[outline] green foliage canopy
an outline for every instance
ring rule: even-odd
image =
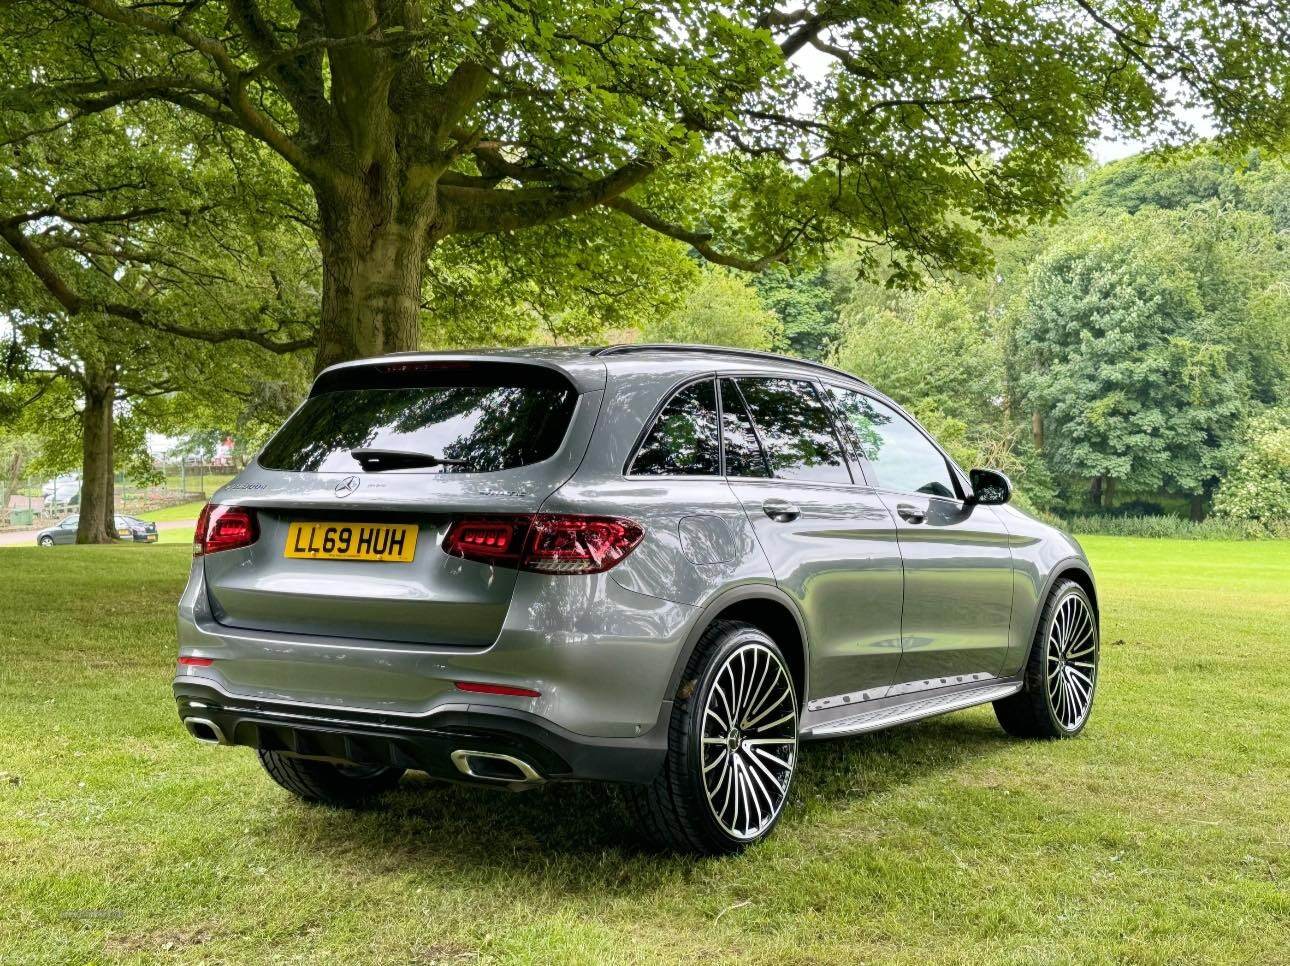
[[[1063,173],[1101,128],[1169,137],[1172,101],[1207,107],[1232,141],[1281,146],[1289,129],[1285,11],[1276,5],[1196,0],[875,3],[825,0],[784,8],[762,0],[749,4],[483,0],[469,5],[379,0],[225,0],[207,3],[126,5],[115,0],[25,0],[7,7],[0,45],[11,52],[0,107],[25,119],[9,137],[27,138],[108,111],[152,124],[144,105],[184,117],[195,138],[270,150],[314,202],[322,269],[316,365],[418,345],[427,261],[448,238],[518,233],[579,219],[595,232],[621,222],[679,241],[718,265],[758,270],[845,238],[860,246],[860,269],[874,272],[881,261],[893,282],[914,281],[928,266],[980,272],[989,261],[983,234],[1009,235],[1058,212],[1068,191]],[[824,73],[801,68],[804,51],[831,65]]]
[[[770,351],[781,341],[783,328],[779,318],[763,304],[756,288],[728,269],[712,268],[704,272],[699,282],[675,310],[643,325],[640,331],[644,340],[650,342],[700,343]]]

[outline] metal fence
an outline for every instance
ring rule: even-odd
[[[235,475],[236,469],[227,463],[188,461],[159,462],[155,468],[161,482],[140,483],[119,472],[114,483],[116,509],[118,513],[136,515],[173,506],[207,499],[212,492]],[[0,529],[22,529],[45,526],[76,512],[79,505],[79,475],[66,474],[58,477],[32,477],[13,483],[0,479]]]

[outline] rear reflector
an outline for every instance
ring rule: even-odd
[[[194,536],[193,555],[198,556],[248,546],[258,539],[258,524],[253,510],[241,507],[212,504],[208,503],[202,510],[198,520]]]
[[[623,560],[641,541],[645,532],[637,522],[624,518],[563,514],[531,515],[466,518],[453,522],[441,545],[450,555],[489,564],[548,574],[592,574],[608,570]]]
[[[214,663],[214,659],[188,656],[182,656],[178,658],[178,664],[182,666],[201,667],[209,667]]]
[[[457,681],[454,686],[461,692],[528,697],[540,697],[540,692],[532,689],[476,682]]]

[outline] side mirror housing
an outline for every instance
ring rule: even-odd
[[[970,471],[969,476],[973,491],[973,503],[985,505],[1002,505],[1010,501],[1012,494],[1012,484],[1005,474],[996,470],[978,468]]]

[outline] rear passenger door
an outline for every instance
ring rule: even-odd
[[[912,422],[888,403],[854,389],[828,384],[827,391],[837,405],[851,446],[857,451],[867,476],[874,481],[898,528],[905,575],[902,626],[903,654],[896,685],[909,690],[927,689],[995,675],[1001,670],[1008,648],[1013,588],[1013,569],[1008,532],[992,507],[966,502],[944,453]]]
[[[626,513],[646,527],[647,540],[629,557],[610,572],[610,578],[628,590],[691,605],[702,605],[709,594],[735,581],[764,579],[766,564],[751,527],[721,474],[721,453],[716,381],[711,373],[672,390],[643,435],[626,469],[627,486],[616,495]]]
[[[812,380],[742,376],[719,379],[726,476],[751,522],[780,587],[795,599],[806,621],[810,659],[809,692],[802,704],[810,711],[881,696],[895,677],[901,654],[902,567],[895,530],[888,509],[871,490],[853,480],[820,386]]]

